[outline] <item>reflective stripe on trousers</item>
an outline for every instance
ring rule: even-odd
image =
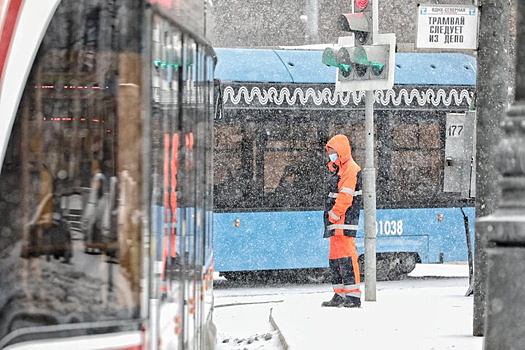
[[[342,284],[332,285],[334,293],[338,294],[344,297],[345,296],[351,296],[360,298],[361,297],[360,284],[344,285]]]

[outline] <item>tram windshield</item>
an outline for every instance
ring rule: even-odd
[[[128,320],[140,318],[141,234],[141,124],[141,25],[144,4],[142,0],[108,1],[65,0],[60,2],[46,32],[27,81],[12,130],[0,179],[1,231],[0,254],[0,348],[15,341],[30,340],[60,332],[74,335],[81,331],[75,324],[86,323],[83,332],[97,333],[102,327],[124,330],[138,326]],[[32,326],[45,326],[45,332],[31,332]]]

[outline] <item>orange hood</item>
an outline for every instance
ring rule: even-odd
[[[352,159],[350,142],[346,136],[341,134],[338,134],[331,138],[327,143],[325,147],[326,151],[328,151],[328,147],[335,149],[338,155],[338,159],[334,162],[329,162],[329,168],[331,168],[332,163],[334,163],[339,166],[346,163],[348,160]]]

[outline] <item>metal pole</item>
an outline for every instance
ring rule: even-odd
[[[498,172],[494,164],[494,145],[498,144],[502,137],[503,133],[499,125],[508,103],[509,69],[509,21],[502,21],[494,19],[510,18],[508,0],[481,0],[479,39],[476,103],[477,110],[476,143],[476,219],[492,214],[496,208],[500,190],[494,185],[498,178]],[[473,336],[483,336],[484,330],[486,303],[485,297],[487,274],[487,258],[485,249],[489,243],[486,236],[481,231],[476,229],[474,247],[474,285]]]
[[[374,96],[373,91],[366,91],[365,102],[365,140],[366,148],[365,167],[363,171],[364,177],[363,187],[365,220],[364,224],[365,234],[365,301],[376,301],[376,192],[375,188],[376,174],[374,166],[374,116],[373,112]]]
[[[306,28],[307,44],[314,44],[318,43],[318,0],[307,0],[306,7],[307,18],[306,21]]]

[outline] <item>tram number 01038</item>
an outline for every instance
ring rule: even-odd
[[[403,220],[389,220],[385,221],[379,220],[381,221],[376,221],[376,235],[402,235],[403,233]]]

